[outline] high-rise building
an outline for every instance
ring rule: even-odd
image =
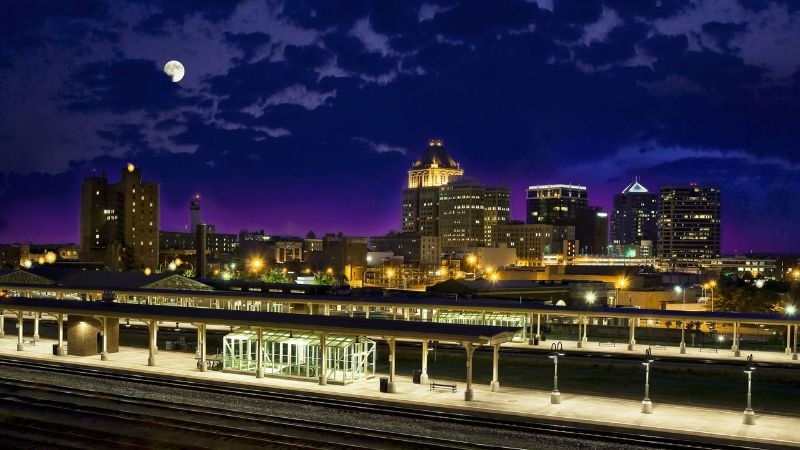
[[[455,251],[468,247],[491,245],[492,241],[492,229],[499,224],[508,222],[510,212],[509,203],[510,197],[508,189],[500,187],[488,187],[471,178],[460,176],[451,178],[449,183],[440,187],[439,202],[439,232],[443,251]]]
[[[159,185],[155,183],[142,182],[141,171],[132,164],[128,164],[122,171],[121,181],[116,184],[109,184],[105,176],[94,176],[86,177],[81,189],[80,256],[82,260],[103,262],[112,270],[131,270],[158,267],[159,235]]]
[[[594,206],[590,206],[576,212],[576,217],[574,222],[575,228],[575,240],[578,241],[578,255],[603,255],[607,254],[608,248],[608,232],[609,228],[608,215],[601,207]]]
[[[658,229],[658,256],[672,267],[696,267],[701,260],[719,258],[721,251],[721,193],[719,189],[693,183],[688,186],[670,186],[661,188],[659,206]]]
[[[498,243],[494,239],[494,228],[499,225],[506,224],[510,219],[510,192],[508,188],[502,187],[487,187],[484,196],[484,236],[485,240],[484,244],[487,246],[494,246]]]
[[[526,214],[526,224],[545,224],[568,225],[573,224],[579,211],[588,208],[588,195],[586,186],[557,184],[553,185],[546,185],[530,186],[527,191]]]
[[[651,247],[657,244],[658,223],[657,219],[658,203],[656,195],[648,191],[639,181],[638,177],[621,192],[614,196],[614,204],[611,222],[611,244],[622,250],[618,254],[625,254],[624,248],[643,248],[642,241],[651,241],[643,247]]]
[[[408,187],[403,190],[402,217],[402,232],[418,234],[422,236],[439,236],[439,200],[440,186],[446,185],[449,181],[450,177],[463,175],[463,171],[457,162],[454,161],[446,151],[442,140],[433,139],[428,142],[427,149],[408,172]]]

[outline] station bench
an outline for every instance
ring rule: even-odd
[[[451,390],[453,394],[454,393],[458,390],[456,384],[447,384],[443,383],[431,382],[430,385],[430,390],[442,389],[445,390]]]
[[[617,344],[613,341],[599,341],[599,343],[598,343],[600,347],[615,347],[616,345]]]

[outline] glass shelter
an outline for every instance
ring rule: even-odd
[[[265,375],[316,380],[320,375],[320,336],[313,333],[282,330],[263,330],[262,335],[262,358]],[[359,380],[373,377],[375,373],[375,342],[363,336],[328,334],[326,338],[326,350],[327,382],[347,384]],[[223,370],[241,372],[256,372],[258,332],[254,329],[239,328],[225,336],[223,342]]]
[[[525,314],[482,312],[464,311],[460,312],[452,311],[440,311],[437,316],[437,322],[441,323],[456,324],[495,326],[521,328],[525,327]],[[522,341],[522,334],[521,330],[515,334],[513,341]]]

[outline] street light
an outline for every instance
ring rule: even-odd
[[[645,358],[642,363],[646,368],[645,391],[645,395],[642,404],[641,412],[645,414],[651,414],[653,407],[652,403],[649,397],[649,378],[650,364],[654,362],[650,348],[647,348],[645,354]]]
[[[564,356],[564,346],[559,340],[558,344],[554,342],[550,347],[550,355],[547,357],[553,359],[553,392],[550,393],[550,403],[554,405],[561,403],[561,392],[558,392],[558,356]]]
[[[711,292],[711,312],[715,311],[714,310],[714,289],[715,289],[717,285],[717,281],[712,279],[709,283]]]
[[[596,294],[593,292],[588,292],[585,296],[585,300],[588,306],[589,304],[589,306],[593,305],[596,300]]]
[[[616,304],[619,305],[619,302],[622,290],[626,287],[627,283],[627,281],[625,277],[620,277],[616,285],[617,289],[617,299]],[[633,306],[631,305],[629,304],[629,306]]]
[[[560,393],[558,389],[558,379],[557,372],[558,360],[559,356],[564,356],[562,343],[560,341],[557,343],[553,343],[551,346],[551,353],[548,357],[554,360],[554,384],[553,390],[551,393],[551,404],[560,404]]]
[[[744,412],[743,420],[743,424],[750,425],[755,425],[755,415],[751,405],[751,395],[752,373],[756,368],[753,361],[753,356],[754,355],[750,354],[747,359],[747,367],[744,371],[747,375],[748,381],[747,402],[747,406]]]
[[[792,359],[797,361],[798,357],[797,348],[798,330],[798,326],[796,323],[794,326],[794,340],[792,354]],[[785,307],[785,313],[788,315],[793,317],[796,313],[797,309],[795,305],[789,305]],[[788,344],[789,334],[787,329],[787,352],[789,346]]]
[[[674,289],[677,295],[683,293],[683,302],[685,305],[685,289],[683,289],[680,285],[676,285]]]

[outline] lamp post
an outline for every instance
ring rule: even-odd
[[[553,383],[554,381],[553,390],[551,393],[551,404],[561,404],[560,393],[558,389],[558,379],[557,372],[558,360],[559,356],[564,356],[562,343],[560,341],[557,343],[553,343],[551,346],[551,353],[548,357],[554,360],[554,376]]]
[[[795,324],[794,329],[794,340],[792,354],[792,360],[798,360],[797,345],[797,337],[798,339],[797,330],[797,324]],[[798,309],[793,305],[789,305],[785,307],[785,313],[790,317],[794,317]],[[788,354],[790,351],[790,347],[789,343],[791,338],[791,323],[787,327],[787,344],[786,353]]]
[[[717,280],[713,280],[709,282],[709,285],[711,293],[711,300],[710,298],[711,304],[711,312],[714,312],[714,289],[717,285]]]
[[[622,294],[623,289],[626,287],[627,281],[624,277],[620,277],[616,285],[617,289],[617,296],[616,305],[614,306],[618,306],[620,302],[620,298]],[[628,306],[631,306],[630,301]]]
[[[674,289],[674,290],[676,294],[680,294],[683,293],[683,304],[685,304],[685,289],[681,288],[683,287],[679,285],[676,285]]]
[[[653,405],[649,397],[649,378],[650,364],[655,361],[652,357],[651,350],[649,347],[645,352],[645,358],[642,364],[646,367],[645,390],[644,400],[643,398],[641,412],[645,414],[651,414],[653,409]]]
[[[743,424],[750,425],[755,425],[755,415],[751,403],[751,398],[752,372],[756,369],[753,362],[753,356],[752,354],[747,357],[747,367],[744,371],[747,375],[748,384],[747,391],[747,406],[744,412],[743,420]]]

